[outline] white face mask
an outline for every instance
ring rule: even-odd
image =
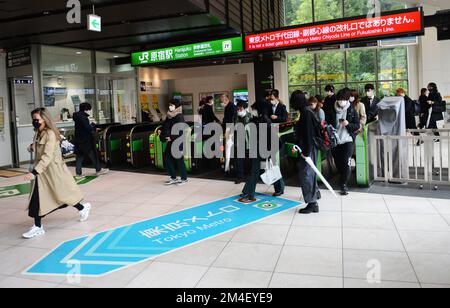
[[[374,96],[374,91],[372,90],[368,91],[367,90],[366,94],[369,98],[373,98]]]
[[[177,109],[176,108],[174,105],[170,105],[169,107],[169,111],[172,112],[173,112]]]
[[[273,106],[276,106],[278,104],[278,100],[272,100],[271,102]]]
[[[252,110],[252,112],[251,112],[253,116],[254,117],[258,117],[259,115],[257,110]]]
[[[355,102],[355,97],[351,97],[350,100],[351,103]]]
[[[89,116],[92,116],[92,110],[88,110],[84,112]]]
[[[240,111],[236,114],[238,114],[238,116],[242,118],[246,116],[247,112],[244,110],[242,111]]]
[[[427,96],[431,95],[430,94],[430,92],[428,91],[424,94]]]
[[[327,96],[331,97],[331,95],[332,97],[334,93],[330,91],[328,91],[327,94]]]
[[[341,100],[343,101],[338,101],[338,105],[340,108],[344,108],[348,105],[349,101]]]

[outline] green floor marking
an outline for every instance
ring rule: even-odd
[[[31,183],[24,183],[26,184],[21,184],[12,186],[4,187],[0,187],[0,199],[8,198],[16,196],[26,195],[31,193]],[[77,184],[80,185],[84,185],[89,183],[97,178],[97,176],[87,176],[81,178],[77,180]]]

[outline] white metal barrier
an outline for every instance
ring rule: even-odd
[[[374,136],[371,146],[375,148],[371,157],[374,177],[375,181],[402,183],[415,183],[437,187],[437,185],[450,185],[450,170],[449,166],[450,158],[450,129],[442,129],[438,130],[412,130],[408,131],[408,136]]]

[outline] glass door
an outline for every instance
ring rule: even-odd
[[[10,78],[11,97],[12,99],[11,117],[13,124],[13,131],[12,135],[14,152],[14,165],[17,167],[30,161],[30,155],[27,150],[27,147],[33,142],[34,134],[34,130],[32,126],[31,112],[36,108],[35,101],[33,79],[29,78]]]
[[[136,79],[132,78],[127,79],[115,79],[110,82],[112,92],[113,110],[114,122],[124,124],[130,124],[138,122],[137,98],[136,86]]]

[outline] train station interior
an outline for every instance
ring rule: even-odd
[[[5,0],[0,2],[0,288],[163,288],[192,289],[395,288],[450,288],[450,44],[450,2],[446,0],[154,0],[80,0],[60,1]],[[299,90],[305,98],[329,98],[331,84],[335,95],[348,88],[371,104],[379,98],[375,116],[362,124],[353,139],[349,162],[350,180],[343,186],[341,168],[334,158],[335,148],[319,149],[310,165],[306,155],[300,155],[298,130],[304,116],[291,99]],[[271,166],[263,160],[254,195],[245,192],[254,173],[254,158],[233,159],[238,143],[226,128],[220,132],[217,158],[202,154],[211,139],[205,138],[204,106],[210,106],[218,123],[225,126],[231,105],[234,109],[233,122],[240,117],[236,107],[242,106],[251,119],[258,119],[259,105],[277,102],[269,112],[277,113],[279,104],[286,107],[286,122],[272,118],[279,148]],[[173,143],[173,134],[164,140],[162,136],[176,109],[186,125],[183,133],[184,152],[176,164],[186,170],[188,180],[169,178],[168,145]],[[298,212],[312,205],[305,193],[303,165],[317,175],[319,212],[303,215]],[[78,114],[82,113],[91,131],[91,156],[80,146]],[[41,136],[42,120],[48,130],[59,132],[56,153]],[[279,170],[286,186],[281,191],[271,182],[261,173]],[[75,191],[83,195],[78,213],[69,202]],[[39,205],[37,218],[31,215],[36,197]],[[70,173],[68,181],[50,172]],[[421,99],[428,95],[428,109],[424,112]],[[80,175],[79,156],[87,156]],[[54,211],[43,212],[43,207],[55,203]],[[266,100],[266,92],[280,95]],[[325,125],[325,140],[332,139]],[[43,196],[56,185],[50,198]],[[407,120],[409,109],[415,124]],[[430,97],[439,94],[439,103]]]

